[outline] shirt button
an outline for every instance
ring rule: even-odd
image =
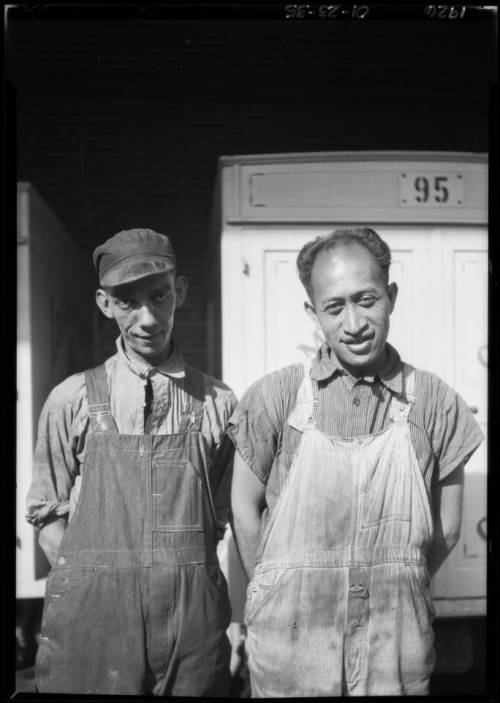
[[[355,397],[353,401],[353,404],[357,407],[359,406],[361,401],[360,400],[358,397]]]
[[[66,559],[65,558],[61,556],[58,560],[58,564],[62,566],[63,565],[66,563]]]

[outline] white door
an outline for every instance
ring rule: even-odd
[[[477,420],[486,435],[487,399],[487,235],[484,227],[390,225],[376,228],[392,249],[391,280],[396,281],[400,290],[392,318],[389,339],[404,359],[416,366],[434,372],[457,391],[474,411]],[[245,232],[244,257],[250,268],[245,298],[247,319],[253,320],[251,345],[254,350],[250,382],[263,374],[312,355],[321,342],[320,334],[302,308],[306,296],[296,273],[296,257],[301,245],[316,235],[331,231],[331,227]],[[467,464],[462,535],[460,541],[445,565],[436,576],[433,587],[435,597],[481,597],[485,595],[486,441]]]
[[[452,328],[447,337],[448,345],[448,367],[442,371],[443,378],[464,398],[471,408],[485,436],[487,431],[487,313],[488,289],[487,282],[488,262],[486,229],[478,228],[447,228],[442,230],[444,288],[447,298],[444,302]],[[487,444],[485,440],[471,458],[466,467],[465,495],[462,531],[460,541],[450,556],[450,567],[444,570],[442,588],[445,593],[457,597],[465,597],[469,595],[486,595],[486,484]]]

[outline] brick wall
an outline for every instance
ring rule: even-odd
[[[189,361],[206,369],[206,299],[213,285],[207,248],[217,160],[220,155],[363,149],[488,151],[488,99],[495,66],[495,36],[491,22],[297,22],[246,20],[66,21],[34,20],[10,22],[7,34],[7,77],[16,89],[18,146],[17,157],[18,179],[32,182],[87,254],[106,237],[124,227],[147,226],[172,235],[182,270],[190,279],[189,299],[178,319],[178,333]],[[99,324],[99,343],[103,356],[112,350],[113,326]]]

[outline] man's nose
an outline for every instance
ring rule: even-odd
[[[139,324],[143,327],[153,327],[157,322],[156,318],[152,312],[148,305],[143,305],[138,312],[138,320]]]
[[[363,332],[367,326],[367,320],[362,310],[361,310],[355,305],[347,305],[345,309],[345,314],[344,331],[351,336],[357,336]]]

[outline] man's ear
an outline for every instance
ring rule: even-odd
[[[388,285],[387,291],[390,304],[389,310],[389,314],[392,314],[395,304],[398,292],[398,288],[397,283],[393,282]]]
[[[114,317],[111,309],[108,295],[104,289],[97,289],[95,298],[97,305],[101,311],[107,318],[112,319]]]
[[[304,308],[309,317],[311,318],[316,325],[319,325],[318,318],[317,314],[311,302],[305,300],[304,304]]]
[[[176,292],[176,300],[175,307],[177,308],[181,307],[185,300],[187,293],[189,284],[188,283],[188,279],[184,276],[176,276],[174,287]]]

